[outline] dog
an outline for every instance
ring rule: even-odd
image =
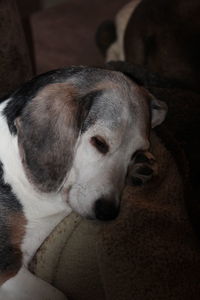
[[[196,0],[189,1],[185,0],[156,0],[152,2],[151,0],[132,0],[121,9],[116,16],[114,22],[112,21],[102,23],[97,32],[97,43],[104,55],[106,62],[113,61],[124,61],[147,68],[149,71],[158,73],[162,76],[182,81],[188,88],[199,91],[199,86],[200,72],[199,63],[200,59],[199,55],[200,51],[200,22],[199,18],[200,8],[200,2]]]
[[[78,67],[72,67],[55,70],[38,76],[25,84],[10,95],[1,99],[0,108],[0,227],[0,300],[57,299],[66,299],[66,296],[52,286],[33,275],[28,269],[28,265],[38,248],[59,222],[73,210],[85,218],[106,221],[116,218],[119,212],[121,195],[125,184],[142,184],[152,178],[154,158],[149,152],[149,138],[150,130],[164,121],[167,110],[166,104],[158,100],[146,90],[140,87],[122,73],[98,68]]]

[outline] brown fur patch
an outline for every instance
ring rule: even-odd
[[[25,234],[25,230],[26,220],[23,214],[18,212],[19,213],[12,213],[12,214],[8,216],[7,225],[9,232],[9,238],[10,249],[11,253],[8,253],[10,261],[7,266],[7,267],[4,271],[0,273],[0,285],[1,285],[10,278],[15,276],[19,270],[22,264],[22,258],[21,245]]]
[[[16,275],[19,269],[11,271],[10,271],[0,274],[0,286],[4,284],[2,283],[4,283],[8,280]]]
[[[11,237],[10,235],[11,244],[18,249],[21,245],[23,238],[25,234],[25,228],[27,221],[24,215],[23,214],[18,212],[19,213],[13,213],[13,214],[9,216],[9,223]]]

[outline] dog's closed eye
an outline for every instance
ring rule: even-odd
[[[100,136],[93,136],[90,141],[91,143],[100,153],[105,154],[109,151],[109,147],[105,140]]]

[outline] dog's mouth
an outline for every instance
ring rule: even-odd
[[[99,193],[102,195],[98,197],[98,194],[94,193],[96,197],[90,199],[91,193],[87,189],[87,194],[85,188],[79,189],[81,187],[77,184],[72,184],[62,189],[62,198],[72,210],[74,212],[86,219],[96,221],[94,220],[103,221],[110,221],[114,220],[118,217],[120,210],[120,202],[117,196],[113,194],[109,196],[104,195],[104,193]]]
[[[72,184],[71,186],[63,188],[61,192],[62,199],[71,207],[69,199],[69,194],[72,187]]]
[[[88,209],[84,206],[76,201],[72,201],[77,199],[72,199],[71,197],[67,197],[67,203],[73,211],[82,217],[88,220],[95,221],[105,221],[105,222],[114,220],[118,217],[120,210],[120,206],[115,203],[108,200],[108,201],[102,198],[92,201],[92,205],[88,207]]]

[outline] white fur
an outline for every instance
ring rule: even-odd
[[[73,210],[74,210],[83,216],[95,218],[94,211],[94,204],[98,199],[103,198],[115,203],[116,207],[119,205],[120,198],[123,186],[124,186],[124,180],[132,154],[136,152],[139,149],[144,149],[149,147],[148,140],[143,138],[140,131],[139,126],[130,127],[131,115],[127,112],[125,120],[121,120],[121,127],[114,130],[110,129],[98,122],[80,137],[79,143],[74,157],[73,166],[66,184],[66,188],[71,187],[68,198],[69,203]],[[105,139],[109,146],[109,153],[105,156],[99,152],[90,142],[91,136],[99,135]]]
[[[123,61],[125,60],[124,45],[124,37],[126,28],[129,20],[132,14],[136,8],[142,0],[134,0],[127,4],[120,10],[116,16],[115,21],[117,39],[108,49],[106,55],[106,62],[113,61],[119,61],[117,60]]]
[[[17,137],[11,135],[6,120],[2,115],[2,111],[9,100],[0,105],[0,135],[1,139],[0,148],[0,160],[2,161],[4,168],[4,181],[9,184],[22,205],[24,214],[27,220],[26,231],[22,246],[23,256],[23,263],[26,267],[29,262],[40,245],[62,219],[71,212],[71,210],[60,194],[53,193],[49,194],[42,193],[36,190],[28,180],[24,172],[19,153]],[[19,294],[19,297],[14,293],[12,297],[16,300],[29,299],[56,299],[54,298],[38,298],[37,296],[33,298],[23,298],[22,296],[24,291],[19,291],[18,286],[23,275],[20,273],[12,279],[8,280],[0,289],[0,299],[4,300],[7,299],[13,299],[8,297],[3,299],[1,294],[5,286],[6,286],[7,293],[13,289]],[[41,284],[40,280],[35,277],[33,282],[36,288],[36,283]],[[26,280],[20,283],[27,289]]]
[[[35,276],[31,273],[25,268],[23,268],[25,267],[21,268],[17,275],[6,282],[5,282],[3,286],[0,287],[0,300],[67,300],[66,296],[58,290],[46,282]]]

